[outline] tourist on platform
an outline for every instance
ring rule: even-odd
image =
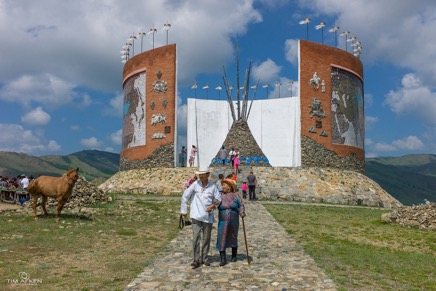
[[[237,258],[238,240],[237,241],[239,226],[239,216],[245,217],[245,208],[243,203],[236,191],[233,181],[226,179],[222,181],[223,191],[221,198],[221,202],[218,207],[219,212],[218,215],[219,219],[218,226],[218,231],[216,248],[220,253],[220,266],[224,266],[227,262],[226,257],[226,248],[232,248],[231,262],[236,262]]]
[[[219,152],[219,157],[222,161],[223,167],[225,164],[225,160],[226,160],[228,155],[224,145],[223,145]]]
[[[256,200],[255,187],[256,189],[257,181],[256,177],[253,173],[253,171],[250,171],[250,173],[247,177],[247,181],[249,193],[249,200],[253,201]]]
[[[246,199],[247,195],[247,186],[248,188],[247,183],[248,182],[244,181],[241,187],[241,190],[243,195],[243,199]]]
[[[210,171],[206,168],[201,168],[196,173],[200,178],[184,191],[181,202],[180,213],[183,217],[187,215],[187,204],[190,199],[190,217],[192,221],[193,239],[193,261],[190,265],[195,269],[201,266],[201,264],[208,266],[210,265],[208,258],[212,228],[214,220],[213,211],[221,201],[221,196],[215,184],[209,181]]]
[[[234,167],[234,163],[235,149],[232,147],[229,153],[228,152],[229,155],[232,167],[233,169]]]
[[[189,163],[190,167],[193,167],[194,165],[196,155],[198,151],[198,148],[194,145],[193,144],[191,150],[190,154]]]
[[[239,173],[239,169],[240,161],[239,156],[237,153],[234,158],[234,171],[236,175]]]
[[[187,150],[185,146],[182,146],[181,153],[181,162],[180,160],[181,167],[186,167],[187,157]]]

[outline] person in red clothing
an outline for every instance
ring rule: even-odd
[[[246,199],[247,195],[247,183],[248,182],[244,181],[241,187],[241,190],[243,195],[243,199]]]
[[[195,174],[194,176],[188,179],[185,185],[185,187],[186,189],[190,187],[189,186],[197,180],[197,176]]]
[[[234,169],[235,175],[237,175],[240,163],[239,156],[240,155],[236,154],[233,161],[234,161]]]

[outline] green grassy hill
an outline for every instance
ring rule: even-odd
[[[59,176],[63,174],[69,169],[80,167],[80,175],[84,176],[89,181],[99,178],[109,178],[119,170],[119,154],[94,150],[83,151],[64,156],[59,156],[53,155],[36,157],[21,153],[7,152],[0,152],[0,175],[12,177],[23,174],[32,175],[35,177],[42,175]]]
[[[366,159],[366,163],[365,174],[376,182],[381,186],[390,194],[405,205],[419,204],[425,198],[431,201],[436,201],[436,155],[420,154],[415,155],[408,155],[400,157],[390,157],[370,158]]]

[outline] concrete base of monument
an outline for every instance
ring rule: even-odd
[[[318,168],[314,167],[302,168],[274,167],[241,167],[241,172],[237,177],[238,189],[246,177],[251,169],[256,176],[258,183],[256,190],[256,195],[259,200],[297,201],[351,205],[357,205],[390,208],[402,207],[402,204],[383,189],[375,182],[363,174],[353,171],[330,168]],[[98,187],[108,193],[145,194],[168,195],[174,194],[181,195],[183,191],[186,180],[193,176],[197,168],[151,168],[120,171]],[[210,168],[212,172],[210,180],[216,182],[219,173],[230,174],[234,170],[229,166]]]

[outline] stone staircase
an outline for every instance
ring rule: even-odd
[[[219,174],[223,174],[225,179],[229,174],[233,174],[234,171],[230,164],[226,164],[225,166],[220,165],[212,167],[210,167],[211,174],[210,177],[210,181],[214,182],[218,181],[218,176]],[[239,168],[239,172],[237,176],[237,183],[238,191],[241,195],[241,190],[242,182],[246,181],[246,179],[249,174],[253,169],[251,166],[240,166]]]

